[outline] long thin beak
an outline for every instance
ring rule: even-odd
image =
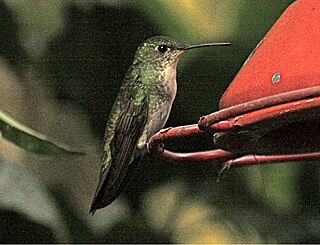
[[[189,45],[182,45],[177,47],[178,50],[188,50],[196,48],[206,47],[213,46],[228,46],[232,44],[228,43],[205,43],[207,44],[203,44]]]

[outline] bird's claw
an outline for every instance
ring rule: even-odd
[[[161,142],[159,143],[158,144],[158,151],[157,149],[158,154],[162,154],[164,150],[165,145],[163,145],[165,144]],[[146,141],[147,151],[149,154],[151,152],[149,143],[147,142]]]
[[[221,178],[223,173],[231,167],[231,163],[224,163],[220,171],[219,172],[217,177],[216,182],[220,182]]]
[[[172,129],[172,127],[167,127],[169,128],[162,129],[159,131],[161,134],[165,133]]]

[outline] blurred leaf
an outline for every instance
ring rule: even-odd
[[[166,183],[158,187],[150,189],[144,196],[143,201],[144,209],[147,220],[150,226],[156,230],[161,231],[165,233],[170,233],[171,229],[172,229],[173,215],[180,203],[186,195],[186,188],[185,184],[179,181],[175,181]]]
[[[12,211],[17,212],[26,216],[31,220],[35,222],[50,228],[53,232],[58,242],[69,242],[69,236],[66,228],[61,218],[54,201],[40,184],[39,181],[32,176],[24,169],[13,163],[9,163],[2,161],[0,164],[0,208]],[[14,233],[24,232],[18,230]]]
[[[28,151],[40,154],[47,155],[62,155],[60,154],[69,155],[83,155],[86,154],[82,151],[77,150],[70,147],[61,143],[50,140],[48,137],[33,130],[23,125],[16,121],[11,117],[7,114],[0,110],[0,131],[2,136],[16,145]]]
[[[240,236],[237,233],[237,229],[233,224],[229,223],[224,219],[222,219],[216,215],[217,212],[211,207],[205,204],[200,201],[190,201],[185,202],[183,206],[179,208],[175,221],[173,232],[173,239],[178,243],[205,243],[209,244],[218,243],[232,243],[234,242],[239,243],[241,240]]]
[[[298,195],[296,187],[296,184],[298,180],[299,168],[301,167],[297,164],[276,164],[278,165],[261,166],[257,166],[249,168],[248,169],[246,177],[248,186],[252,193],[256,195],[266,203],[274,210],[283,212],[288,213],[292,212],[297,206],[298,202],[297,201]]]
[[[48,38],[52,37],[57,34],[64,21],[63,14],[63,9],[70,4],[71,1],[66,0],[44,1],[28,1],[5,0],[5,4],[11,8],[15,12],[16,16],[15,16],[21,27],[24,37],[29,35],[39,39],[47,40]],[[27,40],[21,40],[24,42]]]
[[[155,231],[161,234],[167,234],[176,243],[204,243],[208,244],[219,243],[225,243],[262,242],[263,240],[260,236],[258,231],[248,220],[248,214],[243,215],[243,212],[240,212],[238,219],[231,219],[228,215],[229,211],[214,205],[210,205],[204,201],[203,196],[192,196],[183,182],[173,181],[152,189],[145,194],[144,199],[144,207],[146,220]]]
[[[0,1],[0,37],[1,35],[0,44],[0,55],[6,58],[8,62],[13,68],[17,68],[23,63],[28,61],[27,55],[20,42],[21,40],[18,35],[19,30],[19,26],[16,20],[14,15],[6,5],[3,1]],[[18,69],[14,69],[17,71],[18,73]]]

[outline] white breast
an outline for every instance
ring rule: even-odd
[[[156,133],[163,128],[169,116],[173,102],[175,98],[177,89],[176,76],[176,69],[171,67],[165,68],[165,93],[168,95],[169,99],[164,101],[160,101],[154,100],[151,98],[149,99],[155,103],[149,103],[149,111],[148,120],[146,124],[148,125],[144,130],[139,140],[138,145],[138,149],[146,149],[146,144],[150,137]]]

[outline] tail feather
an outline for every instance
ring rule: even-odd
[[[107,180],[108,176],[104,177],[107,178],[103,181],[100,180],[101,185],[98,186],[97,191],[92,203],[90,210],[90,214],[94,215],[94,214],[98,208],[99,209],[105,207],[113,202],[120,194],[125,188],[130,181],[141,160],[141,156],[134,158],[133,162],[129,165],[128,169],[125,172],[121,177],[122,178],[117,179],[117,183],[113,184],[111,190],[109,184]]]

